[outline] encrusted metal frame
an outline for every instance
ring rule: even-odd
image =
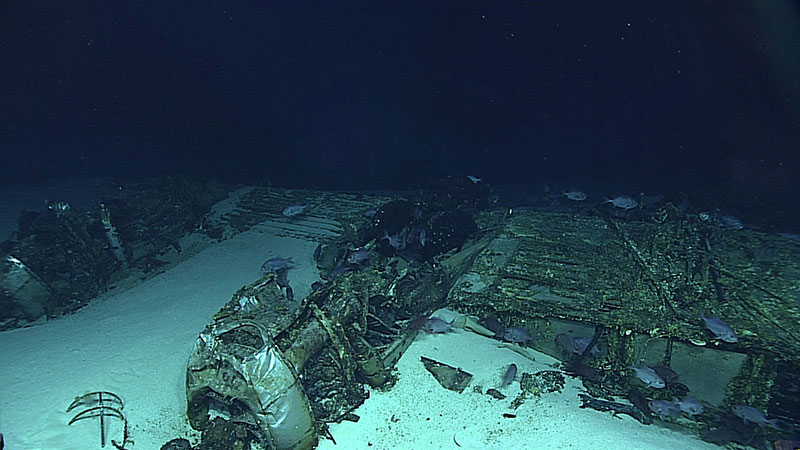
[[[68,426],[80,420],[92,418],[99,418],[101,447],[105,448],[107,439],[106,432],[106,418],[117,418],[123,422],[123,436],[121,444],[112,439],[111,442],[113,446],[119,450],[125,450],[125,447],[129,441],[128,424],[127,419],[122,411],[124,404],[121,398],[112,392],[104,391],[95,391],[76,397],[71,404],[67,407],[66,412],[68,413],[78,408],[83,408],[70,419]]]

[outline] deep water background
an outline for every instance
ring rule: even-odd
[[[149,177],[163,175],[196,175],[236,181],[325,189],[401,189],[417,187],[441,176],[475,174],[494,184],[602,185],[608,191],[713,190],[783,209],[797,205],[800,137],[800,5],[791,1],[689,1],[539,2],[383,1],[297,2],[231,1],[195,2],[36,2],[9,0],[0,5],[0,53],[2,184],[32,182],[65,176]]]

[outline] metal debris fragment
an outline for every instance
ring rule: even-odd
[[[455,391],[460,393],[468,386],[472,379],[472,375],[462,370],[434,360],[426,357],[421,357],[421,360],[427,369],[441,385],[447,389]]]

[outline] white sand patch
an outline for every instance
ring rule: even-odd
[[[85,420],[66,426],[74,413],[68,414],[64,411],[75,397],[90,391],[107,390],[118,394],[124,401],[135,449],[156,450],[168,440],[192,434],[185,415],[185,372],[188,356],[198,334],[236,290],[258,278],[263,260],[275,255],[292,256],[297,265],[288,276],[299,298],[309,291],[310,282],[317,280],[314,265],[309,263],[315,244],[290,238],[279,238],[256,229],[211,246],[157,276],[122,292],[111,293],[71,315],[38,326],[0,333],[0,432],[4,433],[7,450],[87,450],[101,447],[97,420]],[[120,434],[111,434],[108,439],[120,439]]]
[[[544,354],[536,353],[536,362],[532,361],[511,350],[497,347],[498,342],[470,332],[459,330],[441,335],[421,335],[398,362],[399,380],[392,390],[384,392],[373,389],[367,402],[355,411],[361,418],[358,423],[348,422],[331,425],[331,431],[338,445],[323,440],[319,449],[367,449],[374,450],[407,449],[574,449],[600,448],[607,449],[713,449],[717,447],[684,434],[655,425],[645,426],[627,416],[616,417],[589,409],[580,409],[578,393],[583,391],[579,381],[568,377],[563,392],[544,394],[539,398],[530,398],[518,409],[512,410],[509,405],[520,392],[518,380],[501,390],[508,398],[501,400],[473,392],[473,386],[480,385],[483,392],[498,385],[508,365],[514,362],[518,367],[519,373],[552,370],[556,360]],[[464,370],[473,375],[472,383],[461,394],[444,389],[425,368],[420,360],[421,355]],[[514,413],[516,418],[504,418],[502,413]]]

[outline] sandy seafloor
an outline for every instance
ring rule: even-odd
[[[218,243],[190,238],[183,245],[191,256],[152,278],[113,290],[76,313],[31,327],[0,333],[0,430],[5,436],[7,450],[88,450],[100,448],[99,426],[94,419],[67,425],[72,415],[64,411],[76,396],[90,391],[107,390],[118,394],[124,401],[132,440],[131,449],[156,450],[171,438],[186,437],[195,442],[198,436],[189,427],[185,414],[185,371],[187,359],[198,334],[237,289],[258,279],[262,262],[272,256],[292,257],[298,266],[289,275],[297,294],[307,294],[310,283],[318,278],[311,256],[316,243],[272,235],[268,226],[260,226]],[[398,382],[390,391],[371,390],[370,398],[356,412],[361,420],[330,426],[337,445],[322,439],[320,449],[519,449],[526,448],[625,449],[692,449],[717,448],[688,435],[659,425],[645,426],[626,416],[619,417],[579,407],[580,381],[568,378],[564,392],[546,394],[511,411],[508,406],[519,391],[518,381],[503,390],[509,397],[501,401],[473,392],[473,386],[496,387],[507,364],[516,363],[522,373],[550,369],[556,360],[538,353],[533,362],[510,350],[497,347],[498,342],[461,330],[443,335],[421,335],[397,364]],[[422,355],[461,368],[474,375],[471,385],[461,394],[443,389],[419,362]],[[109,439],[120,439],[119,429],[111,426]],[[503,418],[503,412],[514,412],[517,418]]]

